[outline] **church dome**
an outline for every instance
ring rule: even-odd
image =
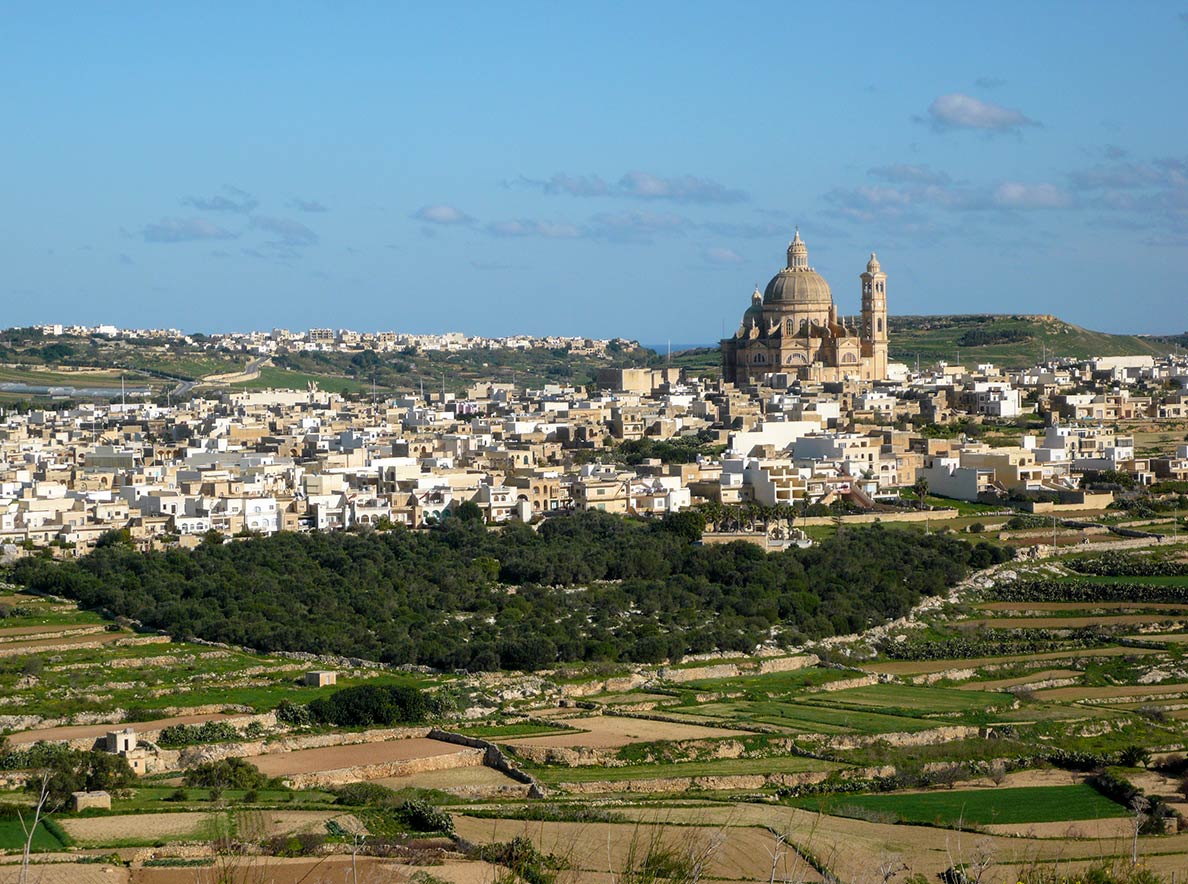
[[[763,295],[763,303],[768,306],[829,307],[832,303],[831,289],[823,277],[808,265],[807,249],[797,230],[793,241],[789,245],[787,266],[774,276],[768,284]]]

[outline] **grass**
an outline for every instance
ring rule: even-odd
[[[1124,583],[1143,584],[1148,585],[1182,587],[1188,590],[1188,576],[1170,576],[1162,575],[1140,576],[1111,576],[1089,575],[1078,575],[1061,577],[1059,582],[1085,584],[1112,585]]]
[[[0,819],[0,851],[18,851],[23,849],[26,836],[19,819]],[[61,840],[48,829],[42,821],[34,832],[32,846],[34,850],[60,850],[66,846]],[[31,808],[26,816],[32,816]]]
[[[785,695],[802,691],[806,688],[854,677],[861,674],[859,672],[815,667],[807,667],[802,669],[775,673],[693,681],[681,684],[681,687],[698,691],[712,691],[721,690],[753,692],[757,694],[774,695]]]
[[[864,814],[889,815],[902,822],[954,826],[960,824],[987,825],[1053,822],[1124,817],[1128,815],[1127,809],[1084,784],[1063,786],[1003,788],[898,794],[867,794],[806,797],[792,800],[795,806],[834,815],[859,816]]]
[[[745,723],[756,722],[808,733],[839,734],[873,734],[906,732],[924,730],[937,726],[936,722],[910,717],[831,708],[803,703],[765,701],[742,701],[731,703],[709,704],[696,710],[696,714],[709,717],[730,719]]]
[[[645,764],[616,767],[597,765],[577,767],[532,767],[532,774],[545,783],[617,781],[663,778],[696,777],[715,777],[796,773],[833,770],[840,766],[832,763],[798,756],[779,756],[777,757],[730,759],[669,763]]]
[[[842,708],[886,712],[894,710],[896,714],[921,715],[933,715],[960,712],[971,712],[1009,704],[1000,694],[981,691],[884,683],[865,687],[852,688],[825,695],[814,695],[811,702]]]

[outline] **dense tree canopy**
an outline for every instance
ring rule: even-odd
[[[78,560],[56,563],[36,557],[22,560],[14,568],[14,580],[33,589],[70,597],[89,607],[132,618],[181,638],[196,637],[257,648],[347,654],[389,662],[476,669],[535,669],[560,661],[659,661],[710,650],[749,651],[774,634],[785,643],[855,631],[907,612],[922,596],[941,593],[969,570],[1000,561],[1007,553],[994,545],[883,527],[853,528],[812,548],[768,554],[747,542],[702,546],[691,542],[688,520],[642,522],[590,511],[548,520],[538,531],[516,522],[496,531],[457,519],[432,532],[280,534],[236,542],[141,554],[120,544],[107,545]]]

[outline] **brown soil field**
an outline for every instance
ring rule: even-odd
[[[703,875],[704,879],[725,878],[742,881],[769,881],[771,874],[771,858],[768,850],[775,847],[775,838],[759,827],[678,826],[594,823],[548,823],[478,819],[462,816],[455,819],[458,834],[475,843],[506,841],[521,835],[531,838],[541,850],[565,857],[573,867],[575,880],[587,881],[589,874],[616,872],[626,868],[634,844],[638,862],[654,840],[669,849],[696,854],[714,844],[719,845],[710,858]],[[777,868],[777,880],[821,881],[821,876],[798,855],[789,851]]]
[[[1188,605],[1173,603],[1097,602],[990,602],[978,604],[976,608],[989,611],[1075,611],[1098,610],[1170,611],[1180,611],[1188,613]]]
[[[1014,871],[1038,861],[1074,861],[1093,862],[1104,856],[1129,855],[1129,840],[1109,837],[1098,840],[1069,841],[1058,838],[1009,837],[901,824],[885,824],[821,815],[789,808],[752,805],[735,805],[718,808],[623,808],[619,811],[633,818],[703,826],[709,824],[760,825],[791,833],[792,842],[807,848],[824,861],[844,882],[869,882],[881,880],[873,871],[889,857],[898,857],[912,873],[922,873],[932,879],[955,862],[970,859],[979,841],[991,850],[997,864],[982,881],[1018,881]],[[1140,853],[1146,855],[1157,853],[1177,858],[1182,871],[1188,849],[1188,834],[1140,837]],[[905,871],[894,879],[899,882],[910,872]]]
[[[461,753],[469,750],[465,747],[426,738],[413,738],[392,741],[317,748],[262,755],[247,759],[262,772],[272,777],[343,769],[368,764],[377,764]]]
[[[207,868],[138,868],[130,870],[128,878],[97,878],[93,881],[113,881],[117,884],[205,884],[258,884],[344,884],[355,881],[351,858],[344,854],[314,859],[289,859],[270,857],[227,858]],[[358,884],[404,884],[418,871],[418,867],[396,860],[360,856],[357,861]],[[481,862],[449,861],[443,864],[424,867],[424,871],[453,884],[489,884],[497,879],[494,867]],[[54,879],[51,884],[67,884],[68,879]],[[89,878],[84,884],[93,884]]]
[[[130,637],[131,633],[109,633],[97,634],[96,633],[26,641],[13,641],[0,644],[0,656],[14,656],[45,648],[56,648],[69,646],[92,647],[97,647]]]
[[[670,740],[708,739],[744,735],[740,731],[689,724],[611,716],[593,716],[579,719],[570,719],[566,723],[581,730],[551,736],[516,738],[501,741],[511,745],[554,747],[616,748],[639,742]]]
[[[332,819],[346,831],[354,833],[366,833],[367,829],[359,819],[352,814],[332,811],[296,811],[267,810],[258,812],[262,836],[296,833],[315,833],[326,834],[326,822]],[[240,814],[240,827],[243,828],[244,814]]]
[[[86,624],[84,625],[49,625],[0,628],[0,642],[7,642],[7,640],[30,635],[42,635],[51,637],[57,635],[101,632],[106,627],[96,624]]]
[[[1129,837],[1132,833],[1132,822],[1127,818],[1068,821],[1041,823],[1011,824],[998,824],[983,826],[985,831],[991,834],[1033,838],[1078,839],[1116,839]]]
[[[1188,633],[1164,633],[1160,634],[1137,634],[1125,636],[1129,640],[1152,641],[1164,642],[1174,644],[1181,644],[1188,643]]]
[[[1082,671],[1067,669],[1054,669],[1037,671],[1023,676],[987,681],[975,681],[965,682],[963,686],[968,689],[985,690],[991,691],[1002,690],[1052,679],[1079,677],[1083,675]]]
[[[38,884],[129,884],[129,871],[125,867],[99,864],[78,864],[74,862],[43,863],[39,857],[32,869],[29,880]],[[15,865],[0,866],[0,884],[18,884],[20,872]],[[192,880],[186,884],[193,884]]]
[[[102,737],[109,731],[132,727],[139,733],[158,730],[178,724],[194,724],[244,716],[215,713],[180,716],[152,721],[130,723],[69,726],[32,730],[11,734],[8,738],[12,744],[27,744],[43,740],[50,741],[66,741],[91,737],[96,739]]]
[[[212,823],[212,814],[205,812],[187,812],[113,815],[59,820],[64,830],[77,841],[91,842],[102,845],[120,841],[151,841],[161,839],[183,839],[199,837]]]
[[[1031,654],[959,659],[916,661],[892,661],[861,665],[862,669],[872,672],[899,675],[927,674],[952,669],[972,669],[988,665],[1050,660],[1066,660],[1078,658],[1157,654],[1161,651],[1150,649],[1116,647],[1080,649]]]
[[[1045,700],[1054,700],[1065,701],[1072,700],[1107,699],[1117,697],[1129,697],[1160,696],[1188,692],[1188,683],[1174,683],[1163,685],[1146,685],[1056,688],[1037,691],[1037,696]]]

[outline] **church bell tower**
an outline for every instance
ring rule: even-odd
[[[862,343],[863,355],[870,358],[872,379],[885,379],[887,375],[888,351],[888,339],[886,293],[886,274],[882,272],[877,256],[872,252],[865,271],[860,277],[862,284]]]

